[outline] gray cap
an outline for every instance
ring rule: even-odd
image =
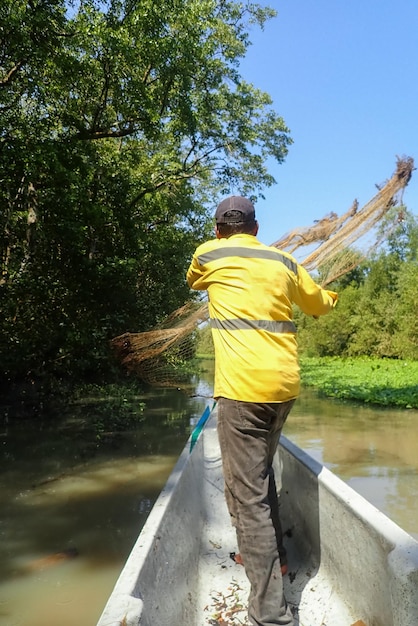
[[[230,196],[222,201],[218,206],[215,213],[215,222],[221,224],[231,224],[245,222],[249,222],[255,220],[255,209],[253,203],[248,199],[241,196]]]

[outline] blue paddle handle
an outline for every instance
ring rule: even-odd
[[[191,436],[190,449],[190,453],[194,446],[212,411],[216,404],[216,401],[212,406],[208,405],[206,407],[194,429]]]

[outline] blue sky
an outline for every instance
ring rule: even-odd
[[[270,169],[278,183],[265,191],[266,200],[259,200],[256,207],[260,225],[259,238],[268,245],[293,228],[308,226],[331,211],[341,214],[350,208],[355,198],[361,207],[377,193],[376,184],[384,183],[396,170],[396,156],[412,156],[418,167],[418,0],[271,0],[268,4],[278,10],[278,16],[266,24],[264,31],[253,28],[250,37],[252,45],[241,65],[241,73],[244,79],[272,96],[275,109],[285,120],[294,141],[284,164],[279,165],[272,161]],[[414,214],[418,216],[418,171],[415,171],[404,195],[404,202]]]

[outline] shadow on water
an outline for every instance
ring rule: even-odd
[[[7,420],[0,432],[0,498],[2,503],[0,515],[0,626],[49,624],[90,626],[96,622],[123,564],[190,433],[191,423],[199,417],[206,403],[204,398],[191,398],[178,390],[154,389],[138,400],[138,419],[126,430],[98,431],[93,408],[88,404],[63,417],[56,416],[54,421]],[[140,402],[146,403],[144,411],[140,411]]]

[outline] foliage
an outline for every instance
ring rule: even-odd
[[[386,244],[386,248],[390,255],[402,261],[418,261],[418,231],[416,218],[410,212],[405,205],[401,204],[402,205],[394,207],[387,214],[380,225],[379,232],[381,237],[383,236]]]
[[[209,324],[205,324],[199,329],[197,333],[196,344],[196,353],[198,357],[202,358],[214,355],[214,347],[211,328]]]
[[[418,361],[380,359],[367,357],[342,359],[337,357],[328,357],[316,358],[302,357],[301,362],[301,377],[303,384],[317,388],[325,395],[342,399],[357,400],[368,403],[389,406],[398,406],[406,408],[418,408]]]
[[[394,351],[398,354],[410,359],[418,360],[418,292],[417,288],[418,280],[418,265],[415,261],[409,263],[405,263],[398,278],[395,298],[397,305],[397,318],[399,322],[396,334],[392,338]]]
[[[398,226],[400,232],[398,238],[396,229],[391,234],[384,250],[362,264],[361,271],[351,275],[351,282],[347,284],[346,278],[340,283],[330,286],[339,293],[339,300],[336,308],[332,313],[317,320],[312,320],[296,310],[295,317],[298,328],[298,340],[301,353],[307,356],[371,356],[418,360],[418,319],[417,315],[418,295],[416,287],[418,279],[418,221],[403,208],[404,219]],[[408,231],[405,237],[404,223],[408,222]]]
[[[144,0],[138,4],[125,0],[69,2],[62,0],[4,0],[0,7],[0,243],[1,265],[0,288],[0,368],[6,381],[20,378],[34,380],[43,375],[81,377],[107,371],[111,365],[107,340],[123,332],[146,330],[183,303],[189,295],[184,276],[193,248],[210,233],[207,208],[214,206],[217,196],[233,189],[246,194],[256,194],[274,182],[265,165],[269,156],[281,163],[291,142],[284,122],[272,109],[270,97],[244,81],[237,68],[249,45],[249,24],[261,27],[275,12],[254,3],[206,0]]]

